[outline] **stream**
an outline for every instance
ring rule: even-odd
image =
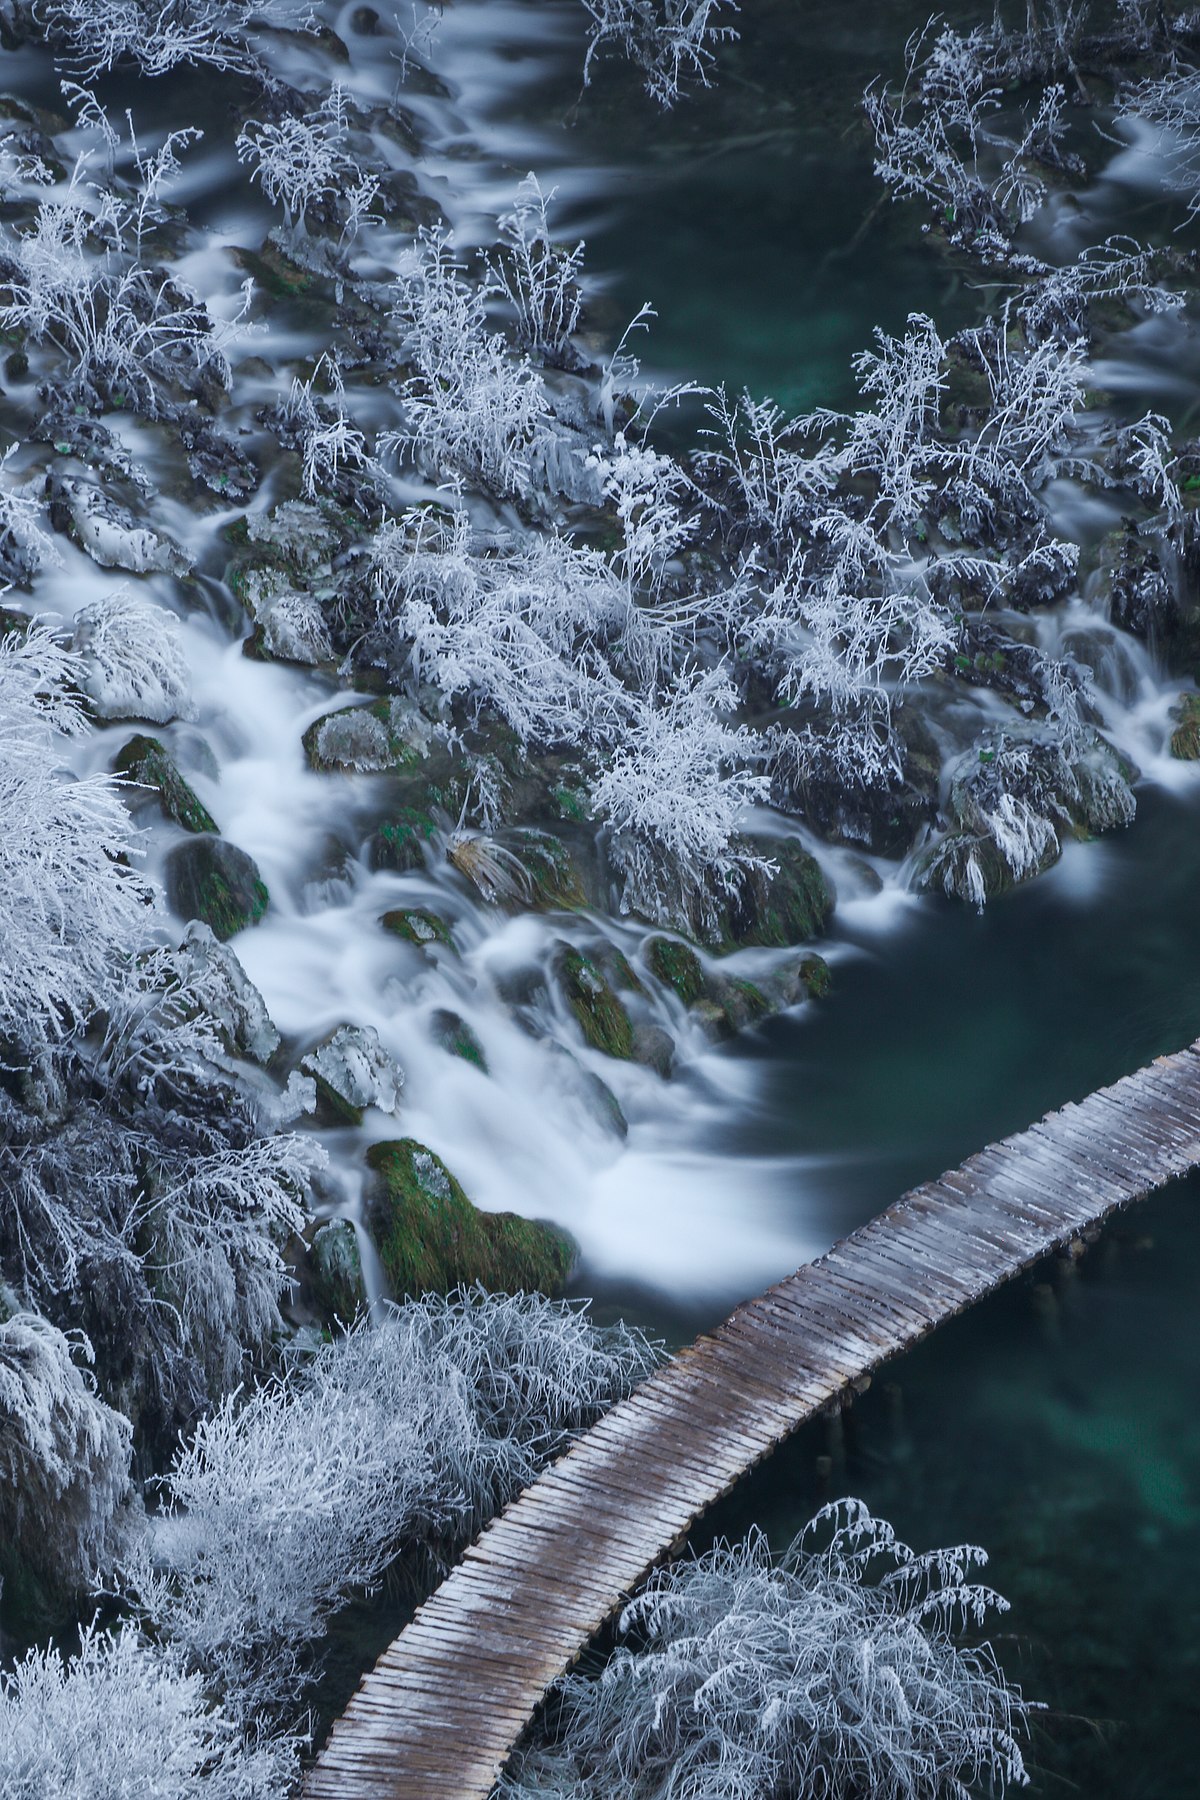
[[[345,1020],[374,1028],[407,1075],[399,1127],[443,1156],[477,1204],[561,1222],[582,1247],[573,1291],[681,1343],[921,1182],[998,1137],[1200,1035],[1200,777],[1165,753],[1179,683],[1081,600],[1035,619],[1043,648],[1072,647],[1094,666],[1104,727],[1141,772],[1136,821],[1099,841],[1071,845],[1053,871],[979,912],[912,893],[899,866],[820,847],[840,900],[826,944],[834,991],[716,1050],[668,997],[651,1002],[678,1045],[674,1078],[549,1041],[567,1025],[542,971],[558,934],[552,919],[501,916],[439,858],[421,875],[369,871],[362,849],[386,798],[386,778],[314,774],[300,748],[303,729],[345,696],[316,674],[244,658],[219,530],[239,509],[189,512],[180,471],[160,468],[156,520],[189,546],[199,579],[186,610],[169,576],[143,585],[181,615],[197,716],[161,734],[224,834],[255,857],[272,896],[266,919],[234,945],[285,1038],[300,1046]],[[782,1545],[823,1498],[854,1491],[918,1545],[975,1540],[993,1552],[990,1579],[1015,1603],[997,1642],[1007,1668],[1049,1706],[1033,1744],[1034,1793],[1179,1800],[1200,1754],[1200,1433],[1193,1415],[1200,1354],[1193,1327],[1200,1233],[1189,1181],[1128,1218],[1079,1269],[1041,1272],[904,1358],[838,1426],[819,1421],[724,1505],[711,1527],[727,1535],[758,1519]],[[404,9],[403,23],[436,77],[409,89],[425,151],[383,146],[447,212],[461,249],[484,244],[527,169],[557,191],[562,235],[586,237],[590,341],[608,349],[645,300],[659,315],[636,347],[648,375],[773,393],[787,407],[849,404],[853,352],[922,309],[947,333],[982,316],[989,296],[958,277],[875,181],[855,98],[872,75],[893,72],[924,5],[874,0],[849,8],[744,0],[741,45],[722,53],[718,85],[661,117],[626,78],[581,92],[582,11],[557,0],[459,0],[441,10]],[[157,83],[106,84],[147,135],[193,116],[207,131],[173,196],[207,234],[184,268],[214,306],[231,310],[241,276],[228,247],[259,244],[273,214],[237,168],[219,81],[182,73]],[[1153,144],[1132,138],[1093,148],[1096,175],[1028,227],[1037,253],[1062,259],[1115,230],[1158,237],[1170,228]],[[1188,314],[1141,324],[1100,349],[1096,374],[1118,412],[1161,408],[1183,432],[1200,418],[1200,336]],[[319,45],[281,45],[287,79],[383,99],[399,85],[405,34],[349,5],[333,18],[351,59],[333,69]],[[320,324],[299,303],[280,303],[234,355],[259,359],[234,388],[246,422],[285,368],[320,348]],[[64,565],[38,580],[38,610],[67,618],[118,582],[63,541]],[[362,1133],[331,1134],[338,1186],[329,1210],[359,1218],[363,1139],[400,1136],[396,1121],[372,1112]],[[381,913],[430,904],[452,923],[455,949],[431,956],[379,930]],[[1062,484],[1054,509],[1074,537],[1093,547],[1120,515]],[[4,86],[59,106],[47,57],[28,49],[9,56]],[[486,1055],[488,1074],[430,1042],[439,1008],[466,1020]],[[597,916],[581,928],[612,940],[636,965],[644,928]],[[630,1129],[622,1138],[594,1104],[588,1070],[610,1084]],[[96,731],[80,766],[106,767],[129,727]],[[504,997],[520,989],[542,1036],[521,1028]],[[772,953],[741,951],[737,968],[752,979]],[[152,869],[172,841],[157,827],[148,840]],[[273,504],[269,473],[255,508]]]

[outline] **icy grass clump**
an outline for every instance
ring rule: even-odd
[[[400,1552],[439,1556],[471,1534],[581,1428],[625,1393],[654,1366],[656,1350],[636,1331],[593,1327],[580,1306],[475,1290],[395,1307],[379,1329],[356,1328],[248,1398],[230,1397],[199,1427],[164,1483],[165,1504],[135,1553],[130,1576],[155,1631],[182,1652],[241,1714],[294,1712],[305,1680],[312,1642],[352,1593],[374,1585]]]
[[[264,70],[249,41],[254,27],[273,26],[285,31],[313,29],[315,16],[312,0],[178,0],[164,7],[159,0],[47,0],[42,17],[51,37],[64,43],[72,66],[86,82],[129,58],[146,75],[161,75],[181,65],[199,65],[246,74],[264,75]]]
[[[719,21],[723,9],[737,10],[737,0],[583,0],[592,21],[584,70],[585,85],[590,79],[592,64],[598,53],[612,45],[643,71],[645,90],[663,107],[673,106],[687,80],[696,79],[707,87],[716,44],[738,36],[733,27]]]
[[[284,1800],[296,1779],[298,1745],[287,1738],[246,1743],[232,1722],[208,1706],[200,1677],[187,1671],[177,1654],[146,1645],[130,1627],[109,1635],[94,1627],[83,1630],[78,1654],[68,1657],[55,1648],[31,1652],[0,1675],[0,1792],[14,1800],[168,1800]]]
[[[400,386],[407,421],[406,430],[381,441],[381,447],[405,448],[436,471],[460,476],[501,498],[529,491],[531,449],[549,411],[541,377],[526,359],[512,356],[503,334],[489,329],[485,293],[467,280],[444,229],[422,228],[403,262],[395,284],[395,315],[403,330],[403,356],[413,371]]]
[[[818,1796],[826,1800],[927,1800],[1028,1783],[1018,1738],[1031,1707],[1006,1681],[989,1646],[960,1649],[956,1635],[1007,1603],[967,1577],[986,1555],[969,1546],[917,1555],[858,1501],[844,1500],[822,1510],[777,1562],[760,1532],[657,1574],[626,1610],[620,1626],[640,1647],[620,1647],[599,1680],[573,1675],[562,1680],[554,1744],[526,1752],[496,1790],[501,1800],[701,1800],[763,1800],[767,1796]]]
[[[113,995],[119,963],[144,939],[153,890],[128,861],[131,827],[118,785],[105,774],[74,781],[58,767],[62,739],[84,730],[84,718],[75,694],[85,681],[82,662],[64,651],[45,628],[0,636],[0,1036],[34,1045],[58,1037]]]
[[[191,715],[190,680],[178,622],[172,614],[124,586],[103,599],[87,604],[75,617],[73,647],[83,667],[82,685],[97,716],[103,719],[132,719],[160,724]]]
[[[0,1324],[0,1536],[5,1556],[14,1554],[56,1585],[80,1589],[109,1559],[113,1515],[128,1493],[132,1435],[129,1422],[98,1398],[88,1372],[80,1367],[64,1334],[35,1313],[18,1313]],[[90,1361],[91,1349],[86,1339],[76,1338],[78,1356]]]
[[[498,298],[503,297],[513,309],[519,343],[532,355],[550,366],[566,366],[570,359],[570,338],[578,323],[582,305],[580,282],[584,250],[582,240],[571,251],[552,241],[548,212],[557,190],[545,195],[535,174],[531,171],[518,187],[513,209],[499,219],[501,243],[487,267],[486,291]]]
[[[611,854],[626,878],[621,906],[688,930],[713,931],[720,893],[731,893],[740,874],[774,871],[768,860],[737,844],[735,833],[745,809],[769,798],[769,779],[742,768],[750,733],[727,722],[737,700],[734,688],[721,669],[674,683],[660,704],[645,703],[593,786],[592,805],[611,827]]]

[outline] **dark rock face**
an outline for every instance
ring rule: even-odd
[[[202,919],[220,940],[227,940],[245,927],[258,923],[267,910],[270,895],[251,856],[221,837],[204,834],[177,846],[168,856],[165,869],[168,897],[172,908],[185,919]]]
[[[118,753],[112,765],[114,772],[128,781],[155,793],[164,816],[193,833],[218,834],[218,826],[177,767],[164,745],[153,737],[140,734],[131,738]]]

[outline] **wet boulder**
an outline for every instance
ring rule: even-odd
[[[1170,755],[1181,760],[1200,760],[1200,694],[1184,694],[1171,715],[1177,722],[1170,738]]]
[[[219,828],[190,785],[181,774],[166,747],[156,738],[140,734],[129,739],[117,754],[112,765],[113,771],[125,781],[156,799],[163,816],[190,832],[216,834]]]
[[[558,1293],[568,1280],[577,1253],[572,1239],[558,1227],[510,1213],[487,1213],[475,1207],[440,1158],[418,1141],[406,1139],[372,1145],[366,1160],[376,1179],[368,1210],[368,1228],[377,1247],[391,1289],[396,1298],[433,1292],[444,1293],[479,1282],[492,1291]]]
[[[450,925],[440,916],[425,909],[411,908],[395,908],[381,915],[379,922],[383,928],[402,940],[428,953],[438,946],[454,951]]]
[[[334,1125],[361,1125],[366,1108],[373,1106],[390,1115],[398,1109],[404,1074],[383,1046],[375,1029],[341,1024],[300,1059],[300,1070],[315,1081],[317,1097],[316,1115],[318,1123]]]
[[[47,486],[50,519],[55,528],[67,535],[101,567],[141,574],[155,572],[183,574],[191,567],[190,559],[179,547],[138,521],[99,486],[82,479],[51,473]]]
[[[834,893],[815,858],[795,839],[772,840],[766,848],[776,868],[772,875],[759,870],[743,873],[727,903],[721,931],[722,946],[727,949],[736,945],[788,948],[821,935],[834,908]]]
[[[595,959],[561,940],[555,947],[552,959],[552,973],[559,992],[589,1047],[622,1060],[634,1060],[634,1029],[627,1010]]]
[[[303,744],[310,767],[319,772],[381,772],[410,770],[422,762],[422,746],[411,739],[409,710],[403,702],[382,699],[365,706],[354,706],[326,714],[314,721],[303,734]]]
[[[218,939],[225,941],[247,926],[257,924],[267,910],[270,896],[252,857],[221,837],[202,833],[175,847],[166,858],[165,873],[168,898],[173,910],[185,919],[198,919],[209,925]]]
[[[431,1039],[449,1054],[469,1062],[486,1075],[489,1071],[485,1052],[471,1026],[457,1013],[450,1009],[438,1008],[430,1015],[429,1026]]]
[[[347,1219],[334,1219],[321,1225],[313,1237],[307,1260],[308,1284],[313,1305],[325,1323],[330,1326],[350,1324],[367,1310],[367,1298],[358,1239],[353,1225]]]

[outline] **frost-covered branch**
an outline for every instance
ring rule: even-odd
[[[584,69],[585,86],[590,80],[594,59],[604,50],[613,47],[643,71],[645,89],[661,106],[672,107],[689,79],[708,85],[717,45],[738,36],[734,28],[719,17],[723,9],[737,11],[737,0],[582,0],[592,20]]]

